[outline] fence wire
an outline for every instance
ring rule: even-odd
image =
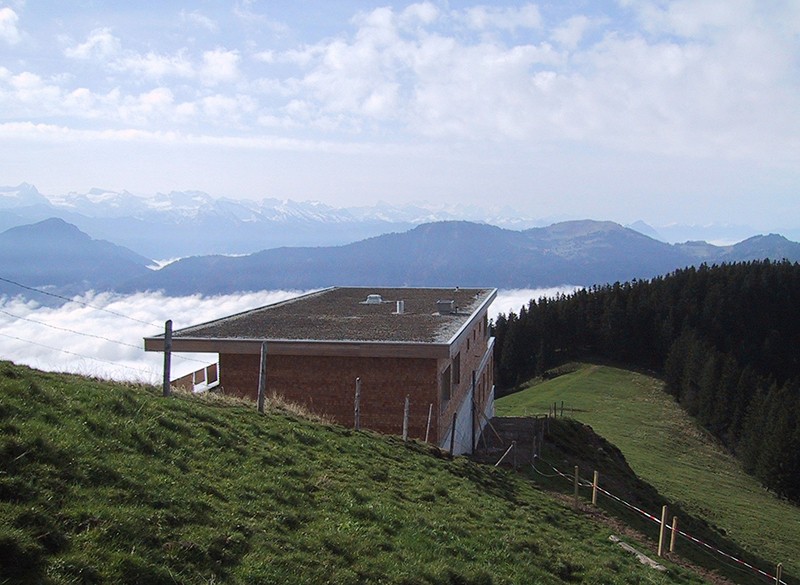
[[[727,566],[749,574],[754,573],[769,580],[774,583],[782,585],[788,585],[787,582],[757,567],[691,535],[681,530],[677,530],[676,533],[703,550],[723,557],[723,563]],[[534,471],[540,475],[550,478],[561,477],[574,485],[574,475],[565,474],[552,464],[540,458],[535,458],[531,466]],[[658,525],[661,526],[661,519],[608,491],[598,485],[597,490],[610,498]],[[538,460],[552,468],[555,474],[543,474],[534,464]],[[594,487],[594,483],[586,481],[579,477],[579,487]],[[665,529],[672,531],[672,527],[666,524]],[[732,561],[733,565],[724,561]]]

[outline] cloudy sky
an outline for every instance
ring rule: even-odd
[[[205,1],[0,0],[0,184],[32,183],[48,195],[99,187],[143,194],[194,189],[232,198],[316,200],[339,206],[412,201],[430,201],[511,207],[533,217],[578,217],[619,221],[747,223],[765,231],[795,226],[800,213],[800,4],[797,0],[577,0],[526,2],[269,0]]]

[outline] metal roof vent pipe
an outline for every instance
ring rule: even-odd
[[[437,306],[437,310],[440,315],[447,315],[455,313],[455,300],[438,300],[436,304]]]
[[[404,300],[399,300],[397,301],[396,302],[396,314],[401,315],[399,314],[404,314]]]

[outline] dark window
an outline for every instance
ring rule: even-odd
[[[451,378],[451,368],[449,365],[441,374],[441,382],[440,387],[441,405],[443,411],[445,407],[449,401],[451,396],[451,387],[452,383]]]

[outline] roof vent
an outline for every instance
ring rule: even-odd
[[[395,314],[404,314],[404,309],[405,305],[404,304],[404,300],[399,300],[397,301],[396,302],[396,310]]]
[[[363,304],[380,304],[384,301],[383,300],[380,294],[369,294],[363,302]]]
[[[456,312],[455,307],[455,300],[437,300],[437,310],[440,315],[452,314]]]

